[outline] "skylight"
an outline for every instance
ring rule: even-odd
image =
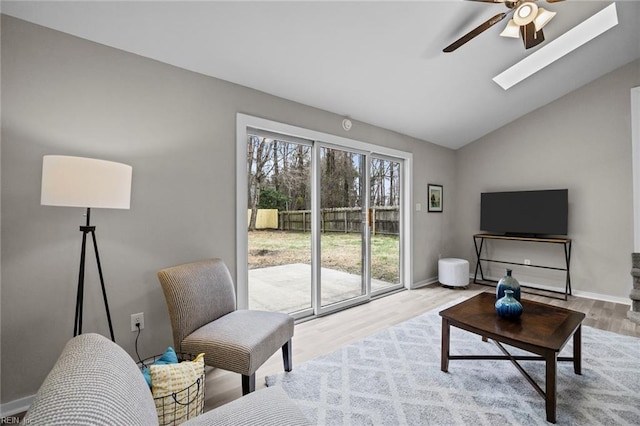
[[[602,10],[522,60],[492,79],[499,85],[506,90],[537,72],[562,57],[603,33],[617,25],[618,23],[616,4],[613,3]]]

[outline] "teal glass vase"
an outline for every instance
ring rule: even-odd
[[[521,290],[520,285],[517,279],[512,276],[512,270],[506,269],[506,274],[498,283],[496,287],[496,300],[500,299],[505,296],[504,292],[508,289],[513,291],[513,297],[520,302],[521,298]]]
[[[505,295],[501,298],[496,301],[495,304],[496,313],[501,317],[509,320],[516,319],[520,317],[523,311],[523,306],[519,301],[515,299],[513,290],[508,289],[504,290]]]

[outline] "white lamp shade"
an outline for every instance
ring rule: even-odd
[[[43,159],[41,197],[41,204],[46,205],[91,208],[105,208],[130,209],[132,166],[120,163],[95,159],[79,157],[54,155],[45,155]]]
[[[536,31],[540,31],[556,14],[556,12],[549,11],[541,7],[540,7],[537,15],[535,19],[534,18],[534,23]]]
[[[499,36],[506,37],[519,38],[520,36],[520,26],[517,25],[513,20],[514,19],[510,19],[507,25],[503,31]]]

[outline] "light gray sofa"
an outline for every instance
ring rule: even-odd
[[[113,342],[98,334],[82,334],[70,340],[39,390],[24,419],[26,425],[158,425],[158,419],[152,395],[137,365],[125,351]],[[260,390],[196,417],[183,424],[188,426],[199,425],[278,425],[311,425],[299,409],[280,388],[274,387]]]

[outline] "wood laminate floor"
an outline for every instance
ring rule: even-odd
[[[417,289],[396,293],[343,311],[297,324],[293,340],[293,368],[306,361],[331,352],[345,345],[358,340],[462,297],[470,297],[482,291],[495,292],[494,288],[471,283],[467,289],[450,289],[442,287],[437,283]],[[523,292],[522,298],[564,307],[586,313],[584,325],[627,335],[640,337],[640,326],[630,321],[626,317],[629,305],[571,296],[567,301],[539,294]],[[206,401],[206,410],[222,405],[241,396],[241,380],[238,374],[217,370],[211,370],[207,372]],[[277,351],[256,373],[256,389],[264,388],[264,376],[283,372],[281,351]]]
[[[434,284],[419,289],[399,292],[343,311],[297,324],[293,341],[293,360],[294,368],[304,362],[333,351],[340,347],[363,338],[462,297],[470,297],[482,291],[492,292],[496,291],[491,287],[471,284],[465,289],[450,289]],[[522,298],[543,302],[583,312],[587,315],[582,324],[589,326],[622,334],[640,337],[640,326],[625,318],[630,305],[620,304],[572,296],[566,301],[546,296],[523,292]],[[241,380],[238,374],[215,369],[208,369],[206,391],[206,411],[241,397]],[[256,389],[264,388],[264,376],[283,372],[281,351],[277,351],[256,373]]]

